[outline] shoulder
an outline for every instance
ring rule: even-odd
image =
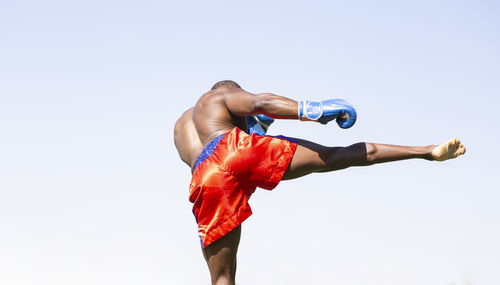
[[[205,93],[200,97],[196,103],[192,112],[196,113],[196,114],[202,110],[204,110],[207,108],[211,109],[212,108],[219,105],[224,105],[225,99],[227,95],[227,94],[231,94],[232,91],[225,87],[221,87],[215,90],[211,90]]]
[[[222,86],[224,87],[220,87],[214,90],[212,90],[204,94],[203,96],[217,97],[221,97],[230,96],[242,93],[247,93],[246,91],[240,88],[232,87],[228,87]]]
[[[201,96],[199,100],[221,98],[228,96],[238,95],[239,94],[244,93],[251,94],[246,91],[240,88],[232,87],[227,87],[223,86],[216,89],[215,90],[211,90],[205,93]]]

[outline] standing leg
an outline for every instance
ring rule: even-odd
[[[283,180],[292,179],[306,175],[315,172],[326,172],[343,169],[352,166],[365,166],[379,163],[409,159],[416,158],[421,158],[429,160],[437,160],[441,161],[454,158],[465,153],[465,148],[458,139],[451,139],[439,145],[421,146],[403,146],[368,143],[359,143],[346,147],[327,147],[307,141],[298,139],[299,143],[289,167],[285,173]]]
[[[202,248],[203,254],[208,265],[211,276],[212,284],[215,285],[235,285],[236,261],[236,256],[241,234],[241,225],[240,225],[226,235],[204,248]]]

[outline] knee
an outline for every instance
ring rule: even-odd
[[[377,153],[377,149],[375,144],[369,143],[361,142],[349,146],[343,149],[343,157],[346,165],[351,166],[364,166],[373,164]]]
[[[376,158],[377,154],[377,148],[376,144],[370,143],[359,143],[364,145],[366,156],[365,154],[365,159],[368,164],[373,164]]]

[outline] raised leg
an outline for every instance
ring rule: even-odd
[[[465,153],[465,148],[458,139],[452,139],[439,145],[419,146],[404,146],[368,143],[359,143],[346,147],[327,147],[307,141],[298,139],[299,143],[293,158],[282,180],[292,179],[306,175],[315,172],[325,172],[338,170],[353,166],[365,166],[379,163],[409,159],[416,158],[421,158],[429,160],[437,160],[441,161],[454,158]]]
[[[236,261],[236,257],[241,234],[241,225],[236,228],[221,238],[217,240],[208,246],[202,249],[204,257],[208,265],[211,276],[212,285],[235,285]]]

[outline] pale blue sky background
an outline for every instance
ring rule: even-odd
[[[209,274],[201,254],[188,196],[189,168],[180,162],[173,143],[173,125],[177,117],[217,80],[234,79],[250,92],[271,92],[292,98],[318,100],[343,97],[356,106],[360,117],[353,129],[341,130],[335,124],[323,125],[293,121],[275,122],[269,133],[301,137],[328,145],[346,145],[360,141],[402,144],[435,144],[457,135],[469,149],[465,157],[440,164],[416,160],[315,175],[280,184],[272,193],[260,189],[251,199],[254,214],[244,225],[239,254],[237,284],[425,284],[429,285],[500,284],[500,197],[499,168],[500,44],[500,4],[496,1],[235,1],[22,1],[0,0],[0,284],[32,284],[209,284]]]

